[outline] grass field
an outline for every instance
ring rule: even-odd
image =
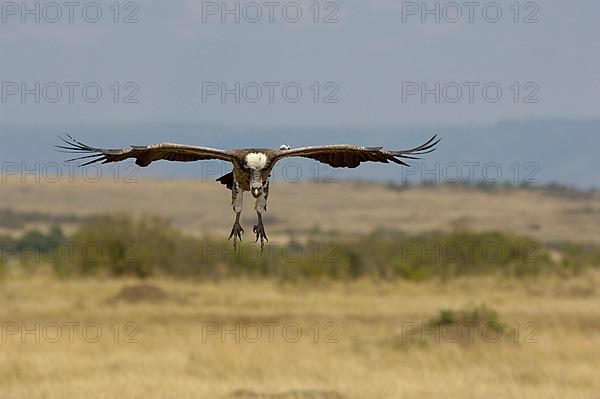
[[[141,287],[139,280],[58,280],[53,277],[12,278],[0,284],[0,314],[3,336],[0,346],[0,398],[128,397],[183,398],[464,398],[596,398],[600,387],[597,368],[600,355],[600,273],[564,281],[555,278],[512,280],[488,278],[459,279],[444,283],[369,282],[288,285],[265,281],[187,282],[162,279],[146,281]],[[426,336],[408,329],[437,316],[442,309],[460,309],[470,303],[483,303],[497,311],[503,330],[498,342],[494,333],[455,342],[456,331],[440,329]]]

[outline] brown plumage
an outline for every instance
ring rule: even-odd
[[[105,163],[116,162],[135,157],[136,164],[142,167],[148,166],[152,161],[163,160],[185,162],[215,159],[232,162],[236,166],[243,165],[245,156],[249,153],[264,153],[267,157],[267,166],[270,170],[277,161],[283,158],[296,156],[313,159],[327,164],[333,167],[341,167],[354,168],[363,162],[376,162],[385,163],[392,162],[405,166],[409,166],[401,159],[420,159],[416,156],[427,154],[435,150],[434,146],[440,142],[436,135],[422,145],[407,150],[397,151],[387,151],[380,147],[364,147],[352,145],[330,145],[277,150],[269,149],[242,149],[226,151],[205,147],[166,143],[144,146],[134,146],[118,149],[104,149],[91,147],[67,135],[68,139],[60,138],[66,145],[57,145],[56,147],[71,153],[80,153],[89,155],[71,159],[68,161],[86,161],[80,166],[84,166],[96,163]]]
[[[269,176],[276,162],[286,157],[302,157],[316,160],[334,167],[355,168],[364,162],[394,163],[405,166],[410,166],[403,160],[416,160],[419,156],[432,152],[440,140],[436,135],[424,143],[416,147],[399,151],[388,151],[380,147],[364,147],[352,145],[328,145],[290,149],[283,146],[279,150],[269,149],[240,149],[227,151],[205,147],[167,143],[144,146],[135,146],[119,149],[104,149],[91,147],[67,135],[67,138],[59,138],[64,142],[56,147],[65,152],[85,155],[68,160],[72,161],[82,161],[82,166],[98,163],[109,163],[134,158],[137,165],[145,167],[155,161],[162,160],[185,162],[205,160],[219,160],[231,162],[234,170],[216,180],[232,191],[232,204],[236,213],[236,221],[230,237],[234,235],[234,246],[243,231],[239,223],[239,216],[241,212],[241,194],[245,191],[250,191],[257,200],[256,208],[259,222],[254,228],[257,239],[261,238],[261,247],[266,236],[261,216],[266,209]]]

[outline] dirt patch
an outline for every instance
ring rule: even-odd
[[[116,294],[107,301],[109,303],[125,302],[126,303],[136,303],[151,302],[153,303],[162,302],[168,299],[167,293],[159,287],[148,284],[139,284],[135,285],[124,287]]]
[[[243,399],[344,399],[344,396],[337,392],[333,391],[305,390],[297,390],[279,393],[258,393],[244,390],[240,390],[234,392],[228,396],[228,398]]]

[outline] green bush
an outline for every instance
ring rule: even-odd
[[[180,234],[174,231],[171,226],[166,220],[156,217],[148,217],[132,220],[125,216],[101,216],[86,223],[74,234],[66,239],[63,245],[62,255],[56,265],[57,272],[63,275],[81,274],[86,275],[111,275],[115,276],[132,275],[143,277],[169,271],[169,265],[175,254],[175,250]]]
[[[272,277],[284,280],[313,279],[355,279],[365,277],[386,279],[401,278],[418,281],[434,278],[447,279],[462,276],[497,274],[518,277],[548,273],[572,275],[600,263],[600,250],[595,247],[561,243],[546,248],[531,238],[507,233],[456,230],[448,233],[439,232],[411,235],[394,232],[380,232],[355,238],[337,239],[329,241],[313,239],[306,242],[268,243],[262,255],[259,248],[247,235],[237,251],[225,238],[195,237],[184,235],[163,218],[151,216],[132,218],[122,215],[89,218],[74,234],[65,236],[60,229],[54,228],[47,234],[36,231],[27,232],[17,240],[5,236],[2,241],[11,243],[11,256],[19,256],[15,249],[27,252],[20,260],[28,261],[31,257],[36,258],[35,247],[41,252],[42,260],[53,264],[59,274],[65,276],[92,275],[143,277],[157,275],[168,275],[176,277],[218,278],[229,277]],[[547,249],[560,252],[562,256],[559,261],[552,261]],[[58,249],[60,257],[53,254]]]
[[[463,345],[472,344],[476,342],[498,342],[502,337],[503,329],[506,329],[506,325],[500,322],[496,311],[484,303],[478,305],[470,304],[458,310],[450,309],[443,309],[439,311],[438,315],[432,318],[418,326],[416,331],[406,332],[400,337],[402,343],[416,343],[426,347],[428,343],[459,343]]]
[[[30,230],[26,232],[19,238],[15,239],[9,236],[0,236],[1,253],[0,260],[0,264],[6,263],[10,260],[18,260],[26,270],[31,271],[35,269],[37,265],[44,263],[52,263],[55,258],[64,239],[63,231],[58,227],[54,225],[47,234],[36,230]]]
[[[385,233],[375,234],[344,246],[341,252],[358,254],[360,260],[357,272],[361,274],[372,274],[382,277],[400,276],[412,280],[423,280],[433,277],[448,278],[466,275],[497,273],[518,276],[537,274],[552,267],[552,263],[549,257],[535,240],[515,235],[495,232],[478,233],[466,231],[456,231],[448,233],[437,232],[418,235],[406,235],[395,233]]]
[[[459,276],[501,272],[517,276],[539,273],[552,267],[549,257],[540,251],[539,244],[529,238],[494,232],[482,233],[459,231],[448,233],[434,233],[412,236],[396,233],[378,233],[350,241],[328,242],[310,241],[304,244],[293,242],[282,245],[267,245],[262,255],[254,243],[243,241],[240,248],[235,252],[230,243],[223,239],[213,240],[208,237],[203,239],[185,236],[177,231],[164,219],[149,217],[133,220],[123,216],[108,216],[95,219],[82,226],[67,242],[74,242],[81,248],[69,262],[61,261],[56,268],[63,274],[93,274],[146,276],[160,274],[188,277],[264,276],[290,280],[309,278],[352,279],[368,276],[380,278],[404,278],[412,280],[422,280],[434,277],[449,278]],[[82,249],[91,246],[99,248],[103,256],[95,258]]]
[[[479,323],[479,324],[492,323],[499,324],[498,317],[498,313],[493,309],[484,303],[479,305],[471,304],[466,306],[459,310],[445,309],[440,310],[438,315],[427,322],[428,325],[433,326],[452,324]]]

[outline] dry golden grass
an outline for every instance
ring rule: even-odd
[[[269,237],[282,242],[289,238],[287,230],[306,231],[317,227],[325,231],[360,234],[379,229],[401,230],[409,233],[424,232],[437,229],[444,230],[460,227],[476,230],[502,230],[531,235],[543,241],[571,240],[579,242],[600,243],[600,195],[587,198],[566,198],[529,190],[501,190],[490,192],[458,187],[417,187],[401,191],[394,191],[379,184],[357,183],[297,183],[273,182],[265,222]],[[46,182],[22,184],[16,177],[3,183],[0,209],[10,209],[20,212],[37,212],[54,215],[72,215],[87,216],[99,213],[127,212],[137,214],[158,214],[172,219],[177,227],[193,234],[216,234],[226,237],[234,220],[230,204],[230,194],[222,185],[212,182],[165,180],[141,180],[137,183],[116,183],[109,179],[96,183],[76,182],[71,184],[66,178],[55,184]],[[254,205],[251,198],[246,194],[242,224],[248,228],[255,223]]]
[[[158,279],[145,282],[164,291],[166,298],[152,294],[145,301],[144,290],[138,291],[140,302],[112,301],[122,288],[140,284],[133,280],[81,280],[61,281],[52,277],[12,278],[0,283],[0,316],[5,333],[9,323],[17,323],[19,331],[0,342],[0,398],[96,398],[100,397],[159,398],[443,398],[596,398],[600,387],[597,362],[600,357],[600,274],[590,274],[577,279],[507,280],[488,278],[472,278],[444,283],[368,282],[286,285],[265,281],[187,282]],[[494,343],[479,339],[472,344],[438,343],[430,336],[423,345],[417,341],[401,342],[402,322],[424,322],[444,308],[460,308],[466,304],[483,302],[498,311],[500,321],[508,325],[519,322],[519,344],[506,330],[501,341]],[[78,322],[72,344],[68,339],[68,327],[61,327],[63,336],[57,344],[44,339],[56,335],[48,323]],[[203,338],[203,328],[224,325],[233,330],[239,322],[240,343],[230,334],[223,339],[219,333]],[[99,323],[103,335],[97,343],[86,342],[80,327],[89,322]],[[282,326],[296,322],[302,329],[302,338],[295,344],[283,338]],[[526,322],[536,322],[538,343],[524,343]],[[131,322],[138,326],[137,343],[125,343],[125,324]],[[22,323],[33,330],[37,321],[42,342],[35,343],[35,335],[22,336]],[[254,325],[261,326],[263,337],[256,343],[247,342],[254,330],[242,328]],[[325,343],[330,321],[339,327],[333,343]],[[276,322],[272,343],[268,338],[268,322]],[[312,328],[317,322],[321,333],[316,344]],[[115,344],[113,323],[119,323],[120,334]],[[95,336],[93,328],[87,338]],[[295,335],[291,328],[288,339]]]

